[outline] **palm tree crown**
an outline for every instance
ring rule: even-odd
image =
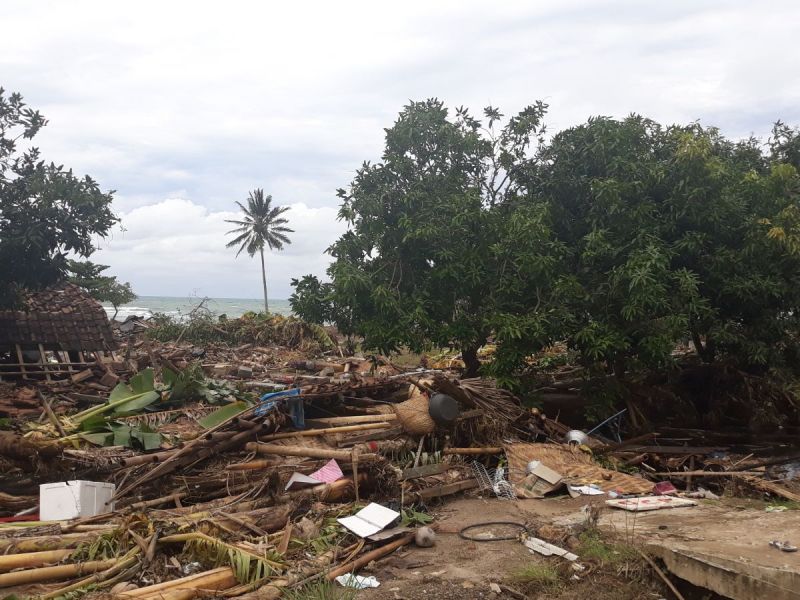
[[[252,258],[258,250],[263,250],[265,244],[272,250],[282,250],[285,244],[291,244],[291,240],[284,234],[295,232],[284,225],[289,221],[280,216],[291,208],[287,206],[272,206],[272,196],[264,194],[263,189],[259,188],[249,193],[246,207],[240,201],[235,201],[242,211],[244,216],[242,220],[226,220],[226,222],[239,226],[226,234],[238,234],[235,238],[226,244],[228,248],[238,246],[237,257],[245,249]]]
[[[286,226],[288,222],[286,218],[280,216],[291,208],[287,206],[272,206],[272,195],[264,195],[263,189],[257,189],[249,193],[246,207],[240,202],[236,202],[242,211],[244,217],[240,220],[225,220],[238,227],[226,233],[236,235],[233,239],[226,244],[227,248],[239,246],[236,257],[244,250],[252,257],[256,252],[260,253],[265,312],[269,313],[268,306],[266,276],[264,256],[264,249],[265,245],[271,250],[282,250],[285,243],[290,245],[291,241],[286,234],[295,231]]]

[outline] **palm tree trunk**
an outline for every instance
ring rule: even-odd
[[[265,313],[269,313],[268,305],[267,288],[265,269],[265,265],[263,247],[260,250],[262,277],[263,289],[264,299]]]

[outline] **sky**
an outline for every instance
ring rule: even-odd
[[[719,127],[728,137],[767,136],[775,119],[800,126],[800,52],[796,51],[800,6],[796,0],[755,2],[734,0],[608,1],[445,1],[363,2],[149,1],[125,2],[1,0],[0,5],[0,87],[22,93],[28,105],[40,110],[50,122],[34,140],[45,158],[95,178],[104,189],[116,190],[113,208],[122,221],[93,256],[140,294],[256,298],[261,295],[260,262],[225,248],[226,219],[236,218],[234,200],[245,201],[250,190],[261,187],[279,204],[288,205],[293,244],[267,257],[270,298],[287,298],[291,279],[310,272],[323,277],[330,258],[323,252],[346,228],[337,218],[336,188],[346,187],[364,160],[380,160],[384,132],[407,101],[438,97],[452,107],[467,106],[475,113],[492,104],[508,115],[539,99],[550,105],[547,126],[552,133],[598,115],[623,117],[634,111],[664,123],[697,121]]]

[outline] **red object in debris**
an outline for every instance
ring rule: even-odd
[[[0,517],[0,523],[7,523],[29,521],[40,521],[38,512],[37,514],[25,515],[20,516]]]
[[[678,491],[670,481],[666,481],[655,483],[653,490],[653,493],[657,495],[673,495],[678,493]]]

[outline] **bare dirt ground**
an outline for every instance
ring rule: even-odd
[[[570,532],[547,525],[554,519],[571,515],[575,518],[585,515],[581,510],[586,503],[583,499],[555,499],[510,501],[493,498],[461,498],[432,511],[440,525],[436,547],[430,548],[412,548],[395,554],[364,571],[363,575],[374,575],[381,583],[379,588],[361,591],[357,597],[364,600],[414,600],[422,598],[435,598],[463,600],[518,597],[565,599],[571,598],[614,599],[655,599],[663,597],[651,574],[633,556],[628,560],[611,560],[612,565],[603,565],[591,558],[579,561],[588,568],[574,579],[575,573],[567,561],[556,557],[544,557],[532,554],[517,540],[482,542],[464,540],[457,534],[464,526],[489,521],[512,521],[522,523],[538,531],[540,536],[562,537]],[[544,568],[543,573],[556,574],[556,581],[521,581],[517,575],[532,566]],[[578,538],[572,537],[567,540],[575,545],[578,553]],[[497,535],[508,533],[508,529],[496,528]]]

